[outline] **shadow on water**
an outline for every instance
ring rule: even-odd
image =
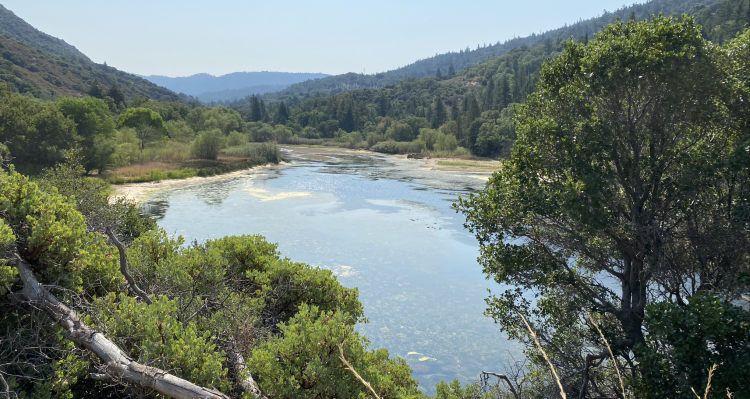
[[[499,288],[485,279],[476,260],[479,254],[477,241],[463,226],[463,220],[450,206],[459,196],[481,189],[485,181],[458,173],[423,170],[417,163],[381,157],[327,154],[327,161],[299,159],[290,164],[262,170],[254,174],[175,190],[157,192],[144,205],[144,211],[159,218],[159,226],[184,236],[187,242],[218,238],[226,235],[261,234],[277,244],[284,256],[332,271],[343,285],[358,288],[369,324],[359,324],[356,329],[371,340],[371,348],[386,348],[392,356],[406,359],[424,391],[434,395],[434,385],[441,380],[451,381],[456,378],[463,383],[475,381],[482,370],[502,371],[510,353],[521,359],[519,347],[500,333],[492,321],[483,316],[487,289]]]

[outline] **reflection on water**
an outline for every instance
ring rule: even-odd
[[[184,235],[188,242],[241,234],[263,234],[270,242],[279,242],[279,250],[289,258],[331,270],[344,285],[358,288],[369,324],[358,325],[357,329],[371,340],[373,348],[382,347],[407,360],[425,392],[434,393],[434,385],[441,380],[475,381],[480,370],[502,371],[504,362],[521,350],[506,340],[492,321],[483,316],[488,288],[497,287],[485,280],[477,261],[478,247],[475,238],[462,227],[463,219],[451,209],[451,204],[459,195],[483,187],[483,180],[466,175],[420,169],[417,163],[370,156],[336,156],[324,161],[297,160],[290,165],[271,168],[255,174],[174,190],[155,193],[144,206],[145,211],[159,218],[158,224],[169,231]]]

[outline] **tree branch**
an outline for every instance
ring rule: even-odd
[[[104,363],[103,373],[96,375],[96,379],[101,379],[104,373],[112,380],[128,382],[146,388],[150,388],[159,393],[177,399],[230,399],[227,395],[215,390],[198,386],[186,380],[172,375],[161,369],[146,366],[132,360],[110,340],[103,335],[87,327],[78,316],[76,312],[66,306],[39,284],[32,272],[30,265],[22,259],[18,253],[13,253],[17,269],[24,286],[19,295],[29,301],[31,305],[35,306],[43,311],[65,330],[64,337],[79,346],[91,352]]]
[[[370,390],[377,399],[381,399],[369,383],[362,378],[353,367],[346,359],[344,356],[343,347],[343,342],[338,345],[340,355],[338,356],[346,366],[346,369],[350,370],[359,381],[366,387]]]
[[[228,359],[234,369],[238,385],[243,391],[251,393],[255,398],[262,399],[268,399],[261,391],[258,385],[254,380],[249,372],[245,373],[247,367],[244,358],[237,345],[234,339],[230,339],[228,347]]]
[[[124,246],[117,238],[110,227],[107,226],[106,233],[118,249],[120,258],[120,271],[126,279],[132,291],[136,293],[141,299],[149,305],[151,305],[152,301],[146,293],[140,289],[131,275],[130,276],[127,258]]]
[[[538,340],[536,332],[532,329],[526,318],[520,313],[516,313],[521,317],[525,324],[531,336],[547,362],[560,389],[560,394],[563,399],[568,399],[564,389],[561,381],[559,377],[553,364],[549,358]]]
[[[499,374],[491,372],[487,372],[483,371],[479,374],[484,375],[489,375],[494,376],[502,380],[505,380],[509,388],[516,399],[520,399],[519,393],[516,390],[508,377],[504,374]]]

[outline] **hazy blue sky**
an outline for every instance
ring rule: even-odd
[[[185,76],[203,72],[219,75],[239,71],[270,71],[339,73],[364,71],[370,73],[393,69],[436,54],[508,39],[557,27],[601,14],[604,9],[612,11],[623,5],[623,0],[506,0],[420,1],[400,0],[357,1],[329,0],[309,1],[151,0],[4,0],[2,4],[38,29],[72,44],[95,61],[102,62],[129,72],[145,75]]]

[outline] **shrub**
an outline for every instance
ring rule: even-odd
[[[372,151],[390,154],[396,154],[419,153],[425,150],[426,146],[424,142],[420,140],[416,140],[411,142],[398,142],[391,140],[380,142],[370,148]]]
[[[248,142],[248,135],[235,131],[233,131],[228,135],[227,140],[227,145],[230,146],[240,146]]]
[[[205,159],[217,159],[219,152],[223,145],[224,139],[222,132],[218,129],[213,129],[215,130],[201,132],[193,142],[191,148],[191,154],[194,158]]]

